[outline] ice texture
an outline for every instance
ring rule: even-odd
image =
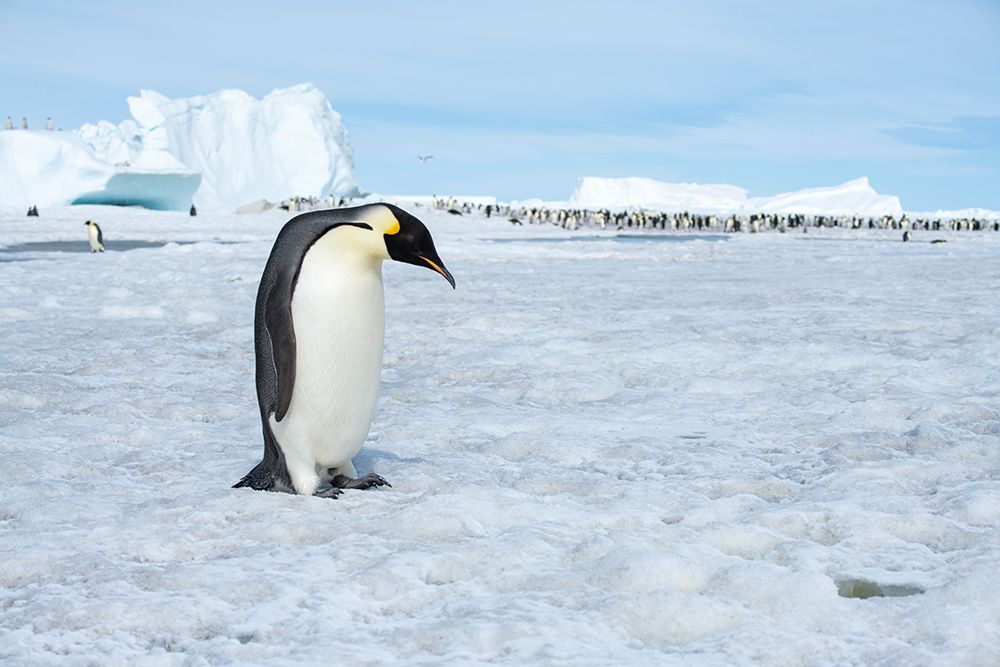
[[[199,215],[87,206],[50,210],[41,219],[23,220],[21,210],[0,212],[4,241],[77,243],[80,252],[0,251],[0,449],[4,475],[0,503],[0,663],[15,665],[387,664],[748,665],[997,665],[1000,657],[1000,326],[995,289],[1000,277],[1000,234],[941,231],[903,244],[895,231],[811,229],[809,234],[735,234],[724,237],[573,235],[555,227],[513,228],[506,221],[409,209],[428,224],[459,289],[453,291],[432,271],[394,263],[386,264],[387,330],[381,399],[370,438],[356,461],[360,473],[383,474],[393,488],[347,492],[338,500],[229,489],[261,455],[261,435],[253,382],[253,310],[257,281],[285,212]],[[109,243],[104,255],[88,254],[83,218],[98,220]],[[150,242],[151,248],[115,250],[126,239]]]

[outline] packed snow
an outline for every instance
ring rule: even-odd
[[[568,201],[568,208],[597,209],[646,209],[669,212],[763,214],[856,215],[874,217],[886,215],[899,216],[903,210],[898,197],[876,193],[865,176],[836,186],[812,188],[765,197],[747,197],[747,190],[732,185],[710,184],[669,183],[646,178],[607,178],[583,177]]]
[[[74,203],[104,203],[186,211],[193,202],[201,210],[230,211],[260,199],[278,202],[291,197],[317,197],[353,195],[359,192],[353,169],[352,149],[342,119],[321,91],[311,84],[303,84],[273,91],[259,100],[240,90],[224,90],[201,96],[171,99],[148,89],[127,100],[132,118],[116,125],[106,121],[86,125],[74,132],[12,130],[0,133],[0,206],[53,206]]]
[[[1000,665],[1000,318],[994,286],[1000,281],[1000,234],[942,231],[902,244],[896,231],[816,229],[807,234],[582,234],[410,207],[429,226],[459,288],[454,292],[433,272],[395,263],[386,264],[387,326],[382,395],[370,439],[356,461],[359,472],[383,474],[393,488],[347,492],[338,500],[229,489],[259,458],[261,442],[253,379],[253,305],[259,274],[286,212],[199,215],[89,206],[46,210],[34,220],[12,209],[0,214],[0,324],[3,332],[0,434],[5,480],[0,493],[0,662],[15,665],[383,664],[768,665]],[[89,217],[102,225],[108,252],[91,256],[82,222]]]

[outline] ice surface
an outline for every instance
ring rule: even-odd
[[[595,209],[602,208],[616,209],[639,208],[676,212],[686,211],[701,213],[775,213],[817,215],[860,215],[864,216],[901,215],[902,209],[898,197],[878,194],[871,186],[867,178],[860,178],[832,187],[813,188],[767,197],[748,198],[746,190],[732,185],[709,184],[668,183],[646,178],[602,178],[586,177],[581,179],[569,202],[570,207]]]
[[[293,196],[351,195],[360,193],[353,172],[352,151],[343,121],[320,90],[309,83],[274,91],[259,100],[240,90],[225,90],[202,96],[172,99],[148,90],[127,99],[132,118],[117,125],[104,121],[85,125],[75,133],[10,131],[0,134],[0,206],[49,206],[75,203],[104,203],[144,205],[175,210],[187,210],[193,201],[202,210],[230,210],[261,199],[278,202]]]
[[[459,287],[454,292],[430,270],[386,264],[387,344],[380,408],[357,468],[385,475],[393,488],[347,493],[338,501],[229,489],[258,459],[261,447],[252,376],[252,314],[259,272],[286,213],[275,210],[252,216],[165,213],[104,207],[74,207],[26,221],[18,209],[0,214],[4,242],[86,241],[83,218],[98,220],[109,239],[192,242],[108,253],[0,252],[0,455],[4,461],[0,505],[0,662],[13,665],[384,664],[476,663],[604,665],[1000,665],[1000,326],[995,287],[1000,278],[1000,234],[941,231],[945,245],[899,241],[895,232],[814,229],[808,234],[750,234],[668,243],[603,238],[582,242],[556,228],[512,228],[507,222],[409,209],[427,222]]]

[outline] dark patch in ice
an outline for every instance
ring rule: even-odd
[[[630,234],[559,237],[507,238],[495,238],[490,240],[496,243],[553,243],[576,242],[596,242],[604,241],[630,243],[641,242],[671,242],[708,241],[728,241],[730,237],[723,235],[695,234]]]
[[[705,439],[707,436],[703,434],[683,434],[678,436],[679,438],[687,440],[692,440]]]
[[[28,242],[0,247],[0,253],[9,254],[40,253],[90,253],[89,244],[85,241],[63,241]],[[233,244],[238,242],[212,239],[204,241],[150,241],[126,239],[105,242],[105,249],[110,252],[120,252],[138,249],[160,248],[169,244],[186,245],[204,242],[219,244]],[[38,259],[42,257],[0,257],[0,262],[23,261],[30,259]]]
[[[846,598],[865,599],[876,597],[899,597],[910,596],[924,593],[925,589],[916,585],[896,584],[882,584],[868,580],[856,578],[845,578],[836,580],[839,595]]]

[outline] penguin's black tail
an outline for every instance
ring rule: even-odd
[[[275,480],[269,466],[265,466],[265,461],[260,461],[251,471],[230,488],[236,488],[249,487],[258,490],[272,490],[275,485]]]
[[[248,474],[230,488],[239,488],[243,487],[250,486],[250,477]]]

